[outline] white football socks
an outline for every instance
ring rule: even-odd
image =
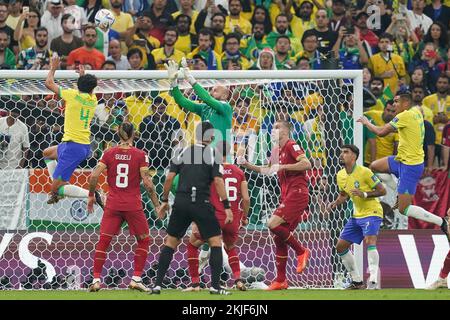
[[[47,168],[49,172],[50,177],[53,181],[53,176],[55,169],[57,165],[57,161],[56,160],[46,159],[45,161]]]
[[[345,267],[349,273],[352,279],[352,281],[357,282],[362,282],[362,279],[358,271],[357,272],[356,262],[354,258],[354,255],[349,251],[351,250],[348,250],[344,253],[339,255]]]
[[[378,282],[379,259],[379,254],[375,245],[369,245],[367,249],[368,263],[369,271],[370,275],[369,280],[371,282]]]
[[[442,218],[429,212],[422,208],[414,205],[410,205],[407,209],[405,214],[406,216],[416,218],[416,219],[435,224],[436,225],[441,226],[443,222]]]
[[[59,195],[66,197],[81,198],[88,198],[89,192],[88,190],[74,185],[65,185],[61,187],[60,187],[58,191]]]

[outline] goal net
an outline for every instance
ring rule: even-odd
[[[358,71],[277,71],[268,73],[256,71],[192,72],[204,88],[211,88],[218,84],[228,87],[230,94],[230,103],[234,110],[232,135],[234,155],[245,155],[250,162],[259,165],[267,164],[270,156],[271,144],[270,133],[276,119],[284,119],[292,124],[291,138],[299,143],[314,167],[308,172],[310,203],[307,217],[295,231],[295,236],[312,251],[309,266],[302,274],[295,273],[296,257],[290,249],[287,276],[290,286],[306,288],[332,288],[344,270],[334,248],[343,225],[353,210],[349,205],[328,213],[325,206],[338,195],[335,177],[339,168],[339,153],[341,144],[354,143],[362,149],[362,134],[354,132],[354,120],[362,111],[362,73]],[[10,114],[25,125],[26,133],[8,126],[0,135],[0,287],[17,289],[58,288],[78,289],[86,287],[92,279],[93,256],[102,214],[98,206],[90,216],[86,211],[86,199],[65,198],[53,205],[46,204],[51,182],[42,154],[44,148],[60,143],[64,128],[64,102],[44,88],[46,71],[21,72],[5,70],[0,83],[0,111],[4,118]],[[148,153],[153,181],[160,197],[172,150],[175,144],[174,133],[181,132],[185,143],[192,142],[194,126],[201,121],[198,116],[180,108],[169,94],[170,85],[164,71],[118,72],[98,71],[99,85],[95,92],[99,101],[91,127],[91,156],[81,164],[72,176],[71,183],[87,189],[89,176],[105,149],[118,144],[117,125],[127,120],[134,124],[139,133],[135,145]],[[274,242],[265,224],[281,200],[277,176],[266,176],[245,170],[248,182],[251,201],[248,225],[241,228],[238,244],[243,277],[249,283],[269,284],[275,277]],[[114,239],[105,263],[104,282],[110,287],[123,288],[132,274],[135,239],[129,236],[128,229],[125,224],[120,234]],[[168,220],[159,221],[149,198],[142,187],[143,206],[151,232],[152,241],[143,279],[146,284],[152,283]],[[175,288],[189,285],[186,254],[187,236],[175,255],[164,286]],[[75,88],[77,75],[69,71],[59,71],[56,75],[57,83],[64,88]],[[187,82],[179,82],[183,94],[192,101],[198,100]],[[109,192],[104,175],[99,182],[104,193]],[[222,279],[232,284],[225,265]],[[20,167],[24,149],[28,149],[24,168]],[[208,276],[204,269],[202,280],[208,282]]]

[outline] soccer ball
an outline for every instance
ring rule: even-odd
[[[95,16],[95,25],[105,30],[109,30],[112,25],[115,21],[115,20],[114,16],[110,10],[106,9],[100,9]]]

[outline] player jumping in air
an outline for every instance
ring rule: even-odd
[[[159,208],[159,203],[153,183],[148,168],[148,156],[141,150],[133,147],[134,133],[134,128],[131,123],[125,122],[118,127],[118,134],[120,138],[120,144],[107,150],[91,175],[89,186],[88,212],[93,212],[94,196],[94,191],[97,185],[99,177],[103,171],[107,169],[107,181],[109,188],[109,193],[106,201],[106,205],[100,227],[100,237],[94,256],[94,279],[88,290],[94,292],[101,289],[101,273],[106,257],[106,253],[114,235],[118,234],[124,221],[128,223],[130,234],[135,236],[137,240],[137,247],[135,251],[134,266],[134,273],[129,285],[130,290],[149,291],[141,282],[141,278],[149,250],[150,239],[148,223],[143,210],[140,189],[140,180],[148,192],[155,208]]]
[[[43,153],[49,173],[52,178],[51,194],[47,203],[52,204],[56,203],[63,197],[88,198],[88,190],[68,183],[76,167],[90,155],[90,124],[95,112],[97,104],[97,99],[93,91],[97,85],[97,79],[94,75],[84,74],[84,69],[81,65],[79,71],[80,76],[77,82],[78,90],[74,89],[63,89],[54,82],[54,74],[60,63],[60,59],[55,53],[51,60],[51,67],[45,83],[46,87],[65,101],[64,126],[64,135],[61,143],[57,146],[52,146],[45,149]],[[103,208],[103,203],[99,193],[95,190],[95,196],[97,204]]]
[[[412,99],[410,93],[406,93],[395,96],[394,100],[394,105],[398,115],[389,123],[382,127],[378,127],[374,125],[364,116],[357,120],[378,136],[382,137],[397,130],[399,134],[399,143],[397,156],[391,156],[382,158],[371,163],[370,168],[377,173],[393,173],[398,179],[398,208],[401,214],[440,226],[442,231],[448,236],[448,231],[446,219],[433,214],[418,206],[412,205],[412,201],[418,183],[424,170],[424,157],[423,142],[425,133],[423,116],[419,109],[412,106]]]
[[[236,165],[225,163],[227,152],[229,149],[229,144],[223,143],[223,178],[233,214],[233,222],[229,224],[225,224],[226,216],[224,207],[216,190],[214,185],[211,186],[211,193],[210,200],[215,209],[215,213],[220,225],[225,251],[228,257],[228,262],[233,274],[237,290],[245,291],[246,289],[244,282],[240,277],[240,263],[237,248],[235,245],[238,239],[240,226],[248,224],[247,216],[250,206],[250,200],[247,183],[244,173]],[[205,241],[201,237],[196,225],[194,223],[192,233],[187,247],[188,265],[191,278],[192,286],[184,290],[186,291],[200,291],[200,285],[198,249]],[[242,203],[242,211],[239,205]]]
[[[302,149],[295,141],[290,139],[290,124],[285,121],[278,121],[273,125],[272,137],[275,147],[272,151],[270,165],[267,167],[262,167],[256,166],[248,162],[242,157],[238,157],[238,163],[246,168],[262,174],[270,174],[277,173],[281,188],[281,195],[280,204],[268,222],[268,227],[274,236],[276,260],[277,276],[276,280],[271,284],[267,290],[280,290],[289,288],[286,278],[286,267],[288,256],[288,246],[294,249],[297,256],[297,272],[300,273],[306,268],[308,259],[310,255],[310,250],[302,246],[292,233],[297,227],[299,223],[303,220],[308,209],[309,195],[306,173],[311,167],[311,163],[306,157]]]
[[[438,279],[434,282],[428,287],[425,289],[430,290],[435,290],[441,288],[448,288],[448,275],[450,272],[450,250],[449,250],[445,259],[441,270]],[[447,216],[450,216],[450,208],[447,213]],[[450,233],[450,230],[447,231]]]
[[[337,252],[350,275],[352,279],[352,284],[346,289],[362,289],[364,286],[361,276],[357,269],[355,259],[349,248],[354,243],[359,244],[364,240],[367,245],[367,252],[370,276],[368,282],[367,289],[378,289],[378,275],[379,255],[376,246],[377,237],[380,226],[383,220],[383,210],[379,201],[377,198],[386,194],[386,190],[377,176],[368,168],[355,164],[359,154],[359,149],[353,145],[344,145],[341,150],[340,161],[344,168],[337,173],[337,182],[340,193],[337,199],[329,205],[329,212],[348,200],[349,197],[354,204],[355,210],[352,218],[350,218],[341,234],[336,247]]]

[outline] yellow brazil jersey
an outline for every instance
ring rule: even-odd
[[[183,35],[179,35],[175,44],[175,49],[176,49],[182,52],[186,55],[190,53],[192,51],[192,47],[191,38],[190,34],[189,34],[182,36]]]
[[[95,94],[81,93],[77,90],[73,89],[62,89],[60,86],[59,91],[59,95],[65,102],[64,127],[64,135],[62,141],[70,141],[82,144],[90,144],[90,134],[91,136],[90,127],[91,121],[94,116],[97,105],[97,99]]]
[[[140,67],[147,67],[148,61],[147,54],[149,54],[152,52],[147,52],[147,46],[143,46],[139,45],[138,41],[142,40],[142,38],[135,34],[132,38],[133,39],[133,43],[129,48],[129,50],[135,48],[139,49],[142,53],[143,57]],[[156,38],[152,36],[147,36],[146,38],[148,43],[150,43],[153,48],[154,49],[159,48],[161,44],[159,40]]]
[[[351,190],[357,189],[363,192],[372,192],[378,184],[381,183],[379,179],[369,168],[359,165],[355,165],[352,172],[348,174],[345,169],[340,170],[337,175],[337,182],[340,192],[344,192],[349,196],[353,203],[355,209],[353,215],[354,218],[364,218],[374,216],[383,218],[383,210],[378,198],[364,198],[351,195]]]
[[[296,38],[301,39],[305,31],[316,28],[315,27],[316,25],[313,15],[309,21],[304,21],[300,18],[298,17],[294,14],[292,17],[292,19],[290,24],[292,32]]]
[[[198,47],[196,48],[185,57],[188,59],[193,59],[194,56],[198,54],[202,56],[209,62],[208,60],[209,54],[208,52],[202,51],[201,52],[200,47]],[[222,66],[220,62],[221,62],[220,55],[216,52],[213,49],[212,53],[216,62],[216,69],[218,70],[222,70]]]
[[[447,117],[450,117],[450,95],[447,95],[446,99],[438,99],[437,94],[433,94],[428,96],[423,99],[423,105],[429,108],[432,112],[434,116],[441,112],[447,115]],[[435,134],[436,132],[436,138],[435,142],[439,145],[442,141],[442,134],[445,124],[440,123],[438,124],[434,124]],[[431,122],[433,125],[433,121],[426,119],[426,120]]]
[[[383,103],[380,99],[377,99],[376,102],[376,104],[370,107],[369,110],[370,111],[379,111],[383,112],[385,107]]]
[[[190,30],[189,32],[193,34],[196,34],[195,23],[199,14],[199,12],[195,10],[192,11],[191,20]],[[174,20],[175,20],[177,16],[178,16],[183,13],[181,11],[177,11],[173,13],[172,12],[172,16]]]
[[[180,64],[182,59],[185,55],[184,53],[176,49],[174,49],[172,53],[169,55],[167,55],[164,49],[164,47],[157,49],[155,49],[151,52],[154,58],[156,65],[157,70],[166,70],[164,64],[168,60],[173,60],[179,64]],[[161,63],[157,63],[160,62],[161,60]]]
[[[384,86],[389,85],[392,92],[397,92],[399,83],[399,77],[405,77],[406,73],[405,65],[402,57],[396,54],[391,54],[391,59],[387,61],[382,55],[383,54],[379,53],[372,56],[369,61],[369,65],[374,74],[375,77],[379,77],[380,75],[387,71],[393,71],[393,76],[388,78],[384,78]]]
[[[397,132],[392,132],[387,135],[383,137],[376,136],[376,159],[380,159],[394,154],[394,145],[399,143],[399,136]],[[371,110],[363,114],[372,120],[373,124],[377,126],[382,127],[386,124],[382,117],[383,111]],[[370,164],[370,149],[367,144],[365,151],[365,155],[364,159]]]
[[[142,98],[131,95],[125,99],[125,103],[127,107],[129,115],[129,121],[133,124],[135,129],[138,130],[141,123],[143,119],[147,116],[151,114],[151,110],[152,100],[151,98]]]
[[[119,15],[117,15],[112,11],[115,18],[115,22],[112,24],[111,28],[119,33],[127,31],[127,29],[131,28],[134,24],[132,16],[130,14],[122,12],[121,11]],[[126,55],[128,49],[124,41],[121,41],[121,53],[125,55]]]
[[[243,33],[246,34],[252,34],[252,26],[250,22],[241,16],[240,17],[239,19],[231,19],[230,16],[226,16],[226,18],[224,32],[226,34],[233,32],[234,32],[234,28],[235,26],[239,26]]]
[[[214,51],[219,54],[222,54],[223,50],[223,44],[225,40],[225,37],[223,36],[214,36],[215,42]]]
[[[399,136],[399,140],[398,153],[395,159],[407,165],[417,165],[424,162],[424,156],[423,143],[425,132],[423,116],[417,108],[412,108],[398,114],[390,123],[398,132]]]

